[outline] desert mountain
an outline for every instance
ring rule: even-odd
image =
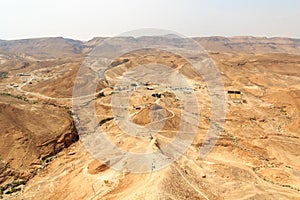
[[[198,37],[192,38],[196,41],[201,45],[208,51],[225,52],[230,52],[253,53],[293,53],[300,54],[300,39],[283,38],[275,37],[277,38],[257,37],[246,36],[240,37],[226,37],[214,36],[212,37]],[[85,43],[88,47],[93,47],[96,45],[101,43],[105,38],[95,38]],[[149,36],[148,39],[152,39]]]
[[[248,37],[232,37],[228,38],[224,37],[213,37],[193,38],[197,41],[206,49],[210,51],[229,52],[253,53],[283,53],[300,54],[300,39],[280,38],[252,37]]]
[[[83,42],[77,40],[67,39],[60,37],[55,38],[46,38],[30,39],[16,40],[12,40],[8,41],[0,40],[0,52],[5,53],[18,54],[22,54],[35,56],[42,57],[59,57],[74,56],[80,54]]]
[[[12,40],[0,40],[0,52],[4,53],[32,55],[38,57],[63,57],[78,56],[89,52],[107,38],[103,37],[96,37],[86,42],[82,42],[82,41],[59,37],[55,38],[40,38],[34,39]],[[244,37],[221,37],[215,36],[213,37],[195,37],[193,39],[203,46],[207,51],[222,52],[230,52],[253,53],[287,53],[300,54],[300,39],[282,38],[250,37],[252,36]],[[131,37],[123,37],[119,41],[133,40],[135,39]],[[150,42],[151,37],[144,37],[144,40]],[[172,38],[175,40],[178,38],[174,37]],[[159,38],[155,37],[155,41]]]

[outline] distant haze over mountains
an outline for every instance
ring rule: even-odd
[[[0,40],[0,53],[18,54],[22,54],[40,57],[57,57],[76,56],[87,53],[107,38],[103,37],[96,37],[86,42],[58,37],[53,38],[41,38],[33,39],[11,40]],[[248,36],[232,37],[226,37],[215,36],[211,37],[194,37],[193,39],[201,45],[208,51],[219,52],[219,51],[226,52],[255,53],[292,53],[296,54],[300,53],[300,39],[284,38],[275,37],[277,38],[255,37]],[[133,38],[131,37],[123,37],[124,42],[125,41]],[[139,39],[147,40],[147,36]],[[176,36],[171,38],[176,39]]]

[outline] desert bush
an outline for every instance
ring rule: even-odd
[[[0,79],[2,79],[7,78],[8,72],[0,72]]]

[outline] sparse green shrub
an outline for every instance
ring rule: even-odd
[[[0,72],[0,79],[2,79],[7,78],[8,72]]]
[[[14,95],[9,93],[1,93],[1,95],[7,96],[19,99],[20,100],[24,101],[28,103],[30,101],[26,98],[28,97],[18,95]]]
[[[100,98],[105,97],[104,92],[100,92],[99,94],[98,92],[97,98]]]

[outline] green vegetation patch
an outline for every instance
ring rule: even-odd
[[[8,72],[0,72],[0,79],[2,79],[7,78]]]

